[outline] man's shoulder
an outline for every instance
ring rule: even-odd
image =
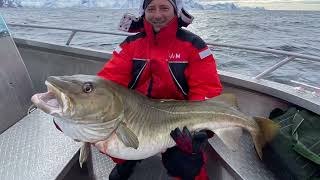
[[[191,43],[193,46],[194,47],[199,50],[205,48],[207,46],[203,39],[197,35],[189,31],[182,28],[179,28],[176,35],[179,40]]]
[[[124,41],[123,43],[130,43],[137,40],[145,37],[146,35],[146,33],[145,32],[141,32],[133,35],[128,36]]]

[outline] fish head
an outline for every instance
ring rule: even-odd
[[[94,131],[92,126],[96,127],[96,129],[100,129],[105,133],[111,133],[113,126],[107,123],[112,122],[120,116],[123,112],[123,106],[121,98],[117,94],[115,88],[111,82],[97,76],[85,75],[74,75],[72,76],[52,76],[48,77],[45,83],[47,87],[47,92],[36,94],[31,98],[32,102],[40,109],[46,113],[58,118],[57,123],[59,127],[64,126],[64,129],[72,127],[75,128],[75,125],[81,125],[82,128],[89,127]],[[102,129],[103,125],[110,127],[109,129]],[[83,141],[83,138],[77,140]],[[64,124],[68,123],[68,125]]]

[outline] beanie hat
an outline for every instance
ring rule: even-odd
[[[152,1],[153,0],[144,0],[143,3],[142,8],[143,6],[143,10],[145,10],[147,7]],[[168,0],[174,8],[175,10],[176,13],[177,11],[177,7],[176,0]]]

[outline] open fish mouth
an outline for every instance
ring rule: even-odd
[[[52,84],[47,81],[45,83],[47,87],[47,92],[45,93],[39,93],[32,96],[31,101],[40,109],[44,111],[44,112],[57,117],[62,117],[62,115],[66,108],[67,96],[56,87]]]

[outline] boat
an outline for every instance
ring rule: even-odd
[[[9,26],[63,30],[70,31],[71,34],[65,45],[61,45],[45,42],[10,37],[10,33],[5,29],[0,36],[0,125],[0,179],[12,180],[25,179],[95,179],[99,180],[106,179],[115,164],[106,156],[97,151],[94,147],[91,147],[90,157],[85,168],[80,169],[78,163],[80,143],[75,142],[56,130],[52,123],[52,117],[36,109],[30,108],[31,104],[30,98],[34,93],[47,91],[44,82],[50,75],[96,74],[103,65],[111,56],[111,52],[71,46],[70,43],[76,33],[82,32],[128,36],[124,33],[107,32],[29,25],[9,24]],[[209,46],[245,50],[249,52],[260,52],[280,55],[285,58],[257,75],[252,77],[235,73],[219,70],[219,74],[224,88],[224,92],[233,93],[238,97],[238,103],[241,111],[248,115],[268,117],[270,112],[276,108],[286,109],[294,104],[320,115],[320,101],[319,88],[303,83],[292,81],[297,86],[291,86],[265,79],[264,77],[277,69],[298,58],[310,61],[320,62],[320,57],[300,54],[270,49],[214,43],[208,43]],[[271,180],[277,178],[258,157],[254,149],[251,138],[246,132],[239,145],[239,150],[234,152],[226,148],[217,137],[210,138],[205,150],[209,160],[206,166],[210,178],[222,180],[236,179],[247,180]],[[133,175],[130,179],[170,179],[161,163],[161,157],[157,155],[147,159],[138,164]],[[0,31],[1,29],[1,17],[0,19]]]

